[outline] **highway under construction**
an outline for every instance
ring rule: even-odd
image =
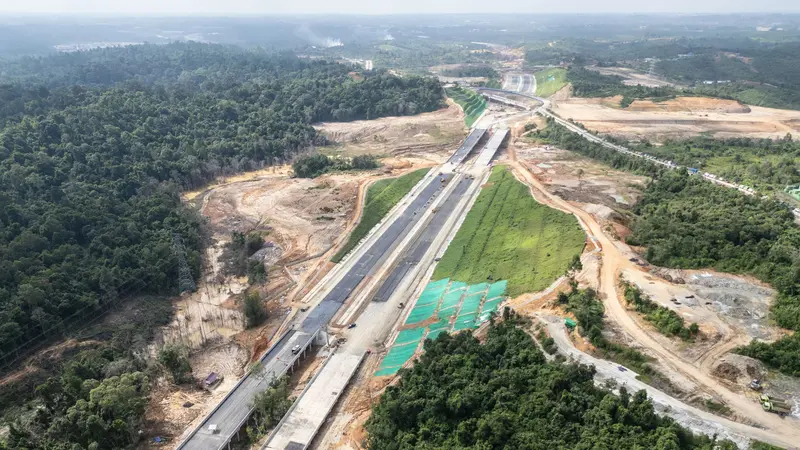
[[[181,449],[217,450],[227,448],[238,439],[252,412],[252,400],[256,393],[265,390],[271,381],[291,371],[307,350],[317,344],[326,345],[328,325],[346,325],[355,322],[358,317],[370,317],[369,321],[352,330],[347,343],[330,356],[287,415],[271,434],[264,449],[306,449],[339,396],[320,402],[319,391],[341,393],[366,354],[376,342],[375,336],[386,335],[403,311],[399,307],[422,281],[425,270],[433,263],[434,255],[442,249],[480,190],[481,181],[489,174],[489,164],[507,136],[509,130],[474,129],[444,165],[432,169],[343,260],[326,275],[308,294],[304,301],[309,307],[308,311],[295,317],[291,324],[260,360],[263,371],[245,376],[234,388],[176,448]],[[470,160],[476,149],[481,149],[480,154]]]

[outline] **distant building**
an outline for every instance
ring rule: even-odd
[[[367,71],[373,70],[374,66],[373,65],[373,61],[371,60],[365,60],[364,64],[365,70],[369,70]]]

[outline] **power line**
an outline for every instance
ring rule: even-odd
[[[4,360],[13,353],[17,353],[14,358],[0,364],[0,368],[5,369],[21,360],[26,358],[36,351],[48,344],[50,340],[45,338],[55,335],[50,333],[54,330],[64,329],[66,325],[73,322],[85,313],[95,311],[97,314],[72,332],[73,334],[84,330],[111,311],[113,306],[138,294],[148,286],[149,282],[141,277],[131,277],[121,285],[126,285],[135,281],[138,282],[136,286],[125,289],[124,293],[109,301],[101,305],[87,305],[68,316],[55,323],[47,329],[10,351],[4,356],[0,360]],[[173,269],[179,262],[173,258],[172,263],[161,269],[167,271]],[[167,261],[164,259],[160,259],[159,263]],[[27,347],[32,344],[32,347]]]

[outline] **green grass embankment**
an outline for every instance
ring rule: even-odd
[[[567,271],[575,256],[581,254],[586,236],[573,216],[540,204],[533,199],[526,185],[516,180],[507,167],[499,166],[494,168],[491,176],[435,270],[433,281],[447,277],[472,284],[490,280],[508,280],[507,294],[513,297],[526,292],[534,292],[542,290]]]
[[[455,87],[446,90],[447,95],[460,105],[464,111],[465,115],[465,122],[468,127],[472,127],[475,122],[481,115],[488,105],[488,101],[474,91],[463,89],[459,87]]]
[[[420,169],[397,178],[383,179],[372,184],[367,191],[364,208],[359,223],[353,230],[346,244],[333,257],[331,261],[338,264],[369,232],[428,172],[430,168]]]
[[[567,83],[566,75],[567,73],[566,69],[560,68],[550,68],[535,73],[534,75],[536,79],[536,90],[535,95],[542,97],[549,97],[564,87]]]

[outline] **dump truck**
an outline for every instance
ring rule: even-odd
[[[772,412],[783,416],[786,414],[790,414],[792,410],[791,407],[785,400],[772,397],[766,394],[762,394],[760,398],[762,407],[765,411]]]

